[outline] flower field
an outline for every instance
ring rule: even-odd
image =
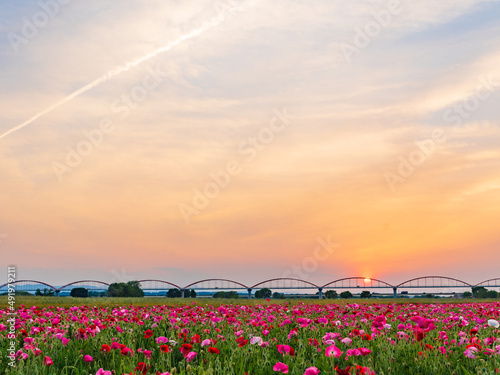
[[[467,303],[339,304],[281,303],[211,305],[193,303],[184,305],[104,307],[83,306],[63,307],[19,307],[16,311],[15,336],[12,336],[7,309],[0,310],[0,346],[2,350],[0,373],[33,375],[38,374],[118,375],[127,374],[236,374],[240,375],[277,374],[311,375],[344,374],[498,374],[500,367],[500,302]]]

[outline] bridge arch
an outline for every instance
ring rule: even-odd
[[[141,289],[146,290],[163,290],[167,288],[161,288],[157,286],[160,284],[165,284],[171,287],[173,287],[177,289],[182,289],[181,287],[177,285],[167,281],[154,279],[144,279],[146,280],[141,280],[137,281],[141,284]],[[146,286],[145,287],[144,283],[151,283]]]
[[[187,285],[181,289],[186,289],[190,288],[195,289],[206,289],[210,290],[219,289],[247,289],[249,288],[245,285],[236,281],[227,279],[212,279],[206,279],[197,281]],[[195,286],[199,284],[202,284],[202,286]]]
[[[19,287],[15,287],[17,291],[35,291],[41,288],[37,288],[36,286],[41,285],[48,287],[50,289],[54,290],[54,292],[57,292],[57,288],[52,285],[49,284],[41,281],[35,280],[17,280],[11,283],[7,283],[0,285],[0,291],[4,288],[5,288],[10,284],[21,284]],[[30,283],[26,285],[25,286],[24,290],[22,284],[28,283]]]
[[[59,288],[60,291],[68,287],[76,285],[76,284],[87,283],[101,284],[106,286],[107,288],[111,284],[96,280],[78,280],[65,285]]]
[[[473,286],[479,287],[477,286],[490,287],[500,287],[500,278],[492,278],[494,279],[489,279],[481,282]]]
[[[454,287],[470,287],[474,286],[462,280],[454,278],[442,276],[422,276],[424,277],[419,277],[408,280],[401,283],[396,286],[398,288],[431,288]],[[435,281],[438,280],[438,282]]]
[[[252,290],[258,287],[262,288],[275,289],[318,289],[319,286],[311,282],[300,279],[294,278],[281,277],[283,278],[275,278],[266,280],[258,283],[250,287]]]
[[[322,288],[336,288],[343,289],[366,288],[389,288],[393,289],[394,286],[384,281],[377,279],[365,277],[346,277],[348,278],[343,278],[332,281],[324,285]]]

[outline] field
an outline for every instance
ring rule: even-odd
[[[168,300],[160,298],[128,299],[87,299],[16,297],[15,338],[11,339],[6,298],[1,298],[0,348],[3,354],[0,364],[0,373],[15,374],[101,375],[144,374],[239,374],[253,375],[264,374],[324,375],[332,374],[498,374],[500,367],[500,301],[403,300],[296,301],[224,300]],[[11,344],[15,347],[13,362],[8,356]]]

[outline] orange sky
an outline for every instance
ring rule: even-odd
[[[438,274],[476,282],[499,276],[498,265],[500,202],[500,126],[497,103],[500,98],[500,26],[490,17],[500,11],[498,3],[483,1],[422,1],[404,6],[370,42],[347,59],[343,47],[356,44],[356,27],[362,30],[388,7],[385,2],[360,1],[356,6],[339,1],[257,2],[231,15],[219,25],[86,92],[24,128],[0,139],[0,245],[2,267],[17,264],[20,278],[35,278],[60,285],[83,277],[102,280],[160,278],[181,284],[207,277],[231,278],[248,283],[289,274],[320,283],[348,276],[368,276],[396,283],[418,276]],[[0,47],[0,135],[115,67],[138,58],[190,32],[217,15],[217,9],[202,2],[154,1],[146,8],[129,1],[117,3],[90,0],[83,5],[77,2],[66,5],[28,43],[13,46],[6,37]],[[22,6],[7,4],[4,32],[22,35],[22,19],[39,11],[37,3]],[[318,238],[336,243],[329,254],[318,255]]]

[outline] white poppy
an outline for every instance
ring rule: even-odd
[[[491,320],[488,320],[488,324],[490,327],[499,328],[500,325],[498,321],[493,319],[489,319]]]

